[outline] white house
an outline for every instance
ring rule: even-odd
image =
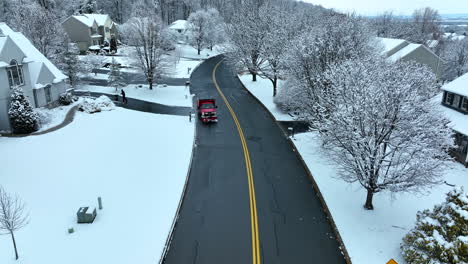
[[[11,88],[20,86],[33,107],[40,107],[49,105],[57,101],[61,93],[65,92],[66,88],[66,76],[42,54],[38,51],[26,37],[22,33],[14,32],[6,23],[0,23],[0,131],[6,131],[10,130],[10,126],[8,116],[8,111],[10,102]]]
[[[62,24],[71,41],[77,44],[81,52],[87,51],[90,46],[101,45],[106,41],[110,41],[111,37],[117,35],[117,24],[111,20],[110,16],[106,14],[83,14],[79,15],[74,15],[67,18]]]
[[[451,151],[453,155],[458,161],[468,166],[468,93],[468,73],[442,87],[443,93],[440,99],[441,103],[441,108],[451,123],[449,124],[455,133],[455,141],[458,147]]]
[[[182,41],[187,41],[187,33],[189,29],[189,22],[186,20],[176,20],[171,25],[170,24],[168,28],[177,38],[177,40]]]
[[[420,44],[415,44],[403,39],[378,38],[382,43],[384,55],[391,61],[413,61],[425,65],[431,69],[438,78],[440,77],[443,71],[443,67],[444,63],[442,59],[424,45]]]

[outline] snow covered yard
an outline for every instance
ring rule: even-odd
[[[239,78],[246,88],[265,105],[278,121],[293,121],[294,119],[292,116],[286,113],[277,107],[273,100],[273,87],[271,83],[268,79],[264,79],[258,76],[257,77],[257,81],[255,82],[252,81],[252,77],[249,73],[245,75],[239,75]],[[279,89],[284,82],[279,79],[278,86]]]
[[[201,60],[208,59],[208,58],[216,56],[222,53],[222,47],[218,45],[214,46],[213,50],[207,49],[202,49],[200,55],[198,55],[197,49],[189,45],[183,44],[177,44],[176,48],[174,51],[175,56],[188,59]]]
[[[354,263],[364,264],[385,263],[393,257],[399,264],[404,263],[399,247],[403,237],[415,224],[417,211],[429,209],[445,200],[445,196],[453,187],[443,184],[432,189],[430,193],[420,194],[400,194],[392,195],[388,193],[379,193],[374,196],[374,202],[375,210],[370,211],[363,208],[367,192],[358,184],[349,184],[336,178],[336,168],[327,158],[326,154],[321,151],[321,141],[315,132],[296,135],[294,142],[304,160],[315,179],[331,212],[353,262]],[[444,174],[444,179],[447,183],[468,188],[468,169],[457,163],[451,162],[451,168]]]
[[[184,86],[168,86],[158,85],[153,87],[153,90],[150,90],[148,85],[141,85],[140,89],[139,85],[130,85],[123,88],[126,94],[126,98],[132,98],[166,105],[175,106],[192,107],[192,100],[189,89]],[[100,86],[90,85],[82,85],[75,91],[84,91],[97,92],[112,95],[116,93],[115,87]],[[120,96],[120,91],[117,92]]]
[[[400,245],[403,237],[415,224],[417,211],[434,208],[433,206],[444,201],[447,193],[454,188],[444,184],[440,185],[432,189],[429,193],[413,194],[400,194],[392,195],[388,193],[377,193],[374,197],[375,210],[369,211],[363,208],[367,192],[358,184],[349,184],[335,177],[337,169],[327,157],[326,153],[322,152],[320,139],[315,131],[296,135],[294,143],[313,175],[320,189],[343,239],[353,263],[364,264],[387,263],[392,257],[399,263],[405,263],[401,254]],[[278,121],[285,121],[285,117],[273,102],[271,83],[267,80],[258,78],[256,83],[251,81],[251,75],[243,75],[239,77],[248,90],[265,105]],[[468,191],[468,169],[455,162],[449,162],[450,169],[446,171],[443,180],[450,184],[462,186]]]
[[[45,135],[20,138],[0,138],[0,156],[3,157],[1,183],[5,190],[19,195],[25,202],[30,213],[30,223],[16,233],[20,260],[16,262],[10,236],[0,236],[0,263],[61,263],[78,264],[85,260],[91,263],[156,263],[159,259],[175,214],[186,177],[191,153],[194,133],[193,124],[188,122],[187,118],[144,113],[117,108],[115,110],[91,115],[78,112],[74,122],[62,129]],[[98,195],[103,199],[103,210],[99,212],[93,224],[76,224],[76,212],[80,206],[97,206]],[[76,232],[69,235],[67,231],[72,226]]]
[[[191,73],[195,70],[195,68],[203,61],[199,60],[193,60],[182,58],[178,61],[174,61],[174,63],[170,63],[169,65],[168,71],[165,75],[168,77],[175,78],[190,78]]]

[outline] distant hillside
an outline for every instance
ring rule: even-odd
[[[468,20],[468,13],[461,13],[457,14],[441,14],[442,19],[445,20],[451,21],[454,20]]]

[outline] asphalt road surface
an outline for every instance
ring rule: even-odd
[[[270,264],[283,263],[291,264],[312,263],[326,264],[345,263],[331,227],[302,165],[291,148],[284,135],[269,115],[242,87],[240,82],[226,64],[222,62],[217,66],[223,57],[216,57],[208,60],[198,67],[191,77],[192,91],[196,98],[215,98],[218,105],[218,123],[205,125],[198,121],[196,144],[189,182],[171,244],[164,263],[169,264],[220,264],[255,264],[266,263]],[[213,80],[213,72],[215,68],[216,84],[228,102],[224,102]]]

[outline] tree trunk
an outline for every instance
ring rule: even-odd
[[[365,209],[368,210],[373,210],[374,208],[372,202],[373,196],[374,194],[372,190],[368,189],[367,191],[367,195],[366,202],[364,206]]]
[[[18,260],[19,257],[18,254],[16,243],[15,238],[13,232],[10,232],[12,239],[14,247],[16,260]]]
[[[198,55],[202,54],[201,53],[201,48],[199,46],[197,49]]]
[[[255,82],[257,81],[257,74],[256,73],[252,73],[252,81]]]
[[[274,77],[273,82],[272,80],[273,86],[273,96],[274,98],[277,94],[277,77]]]
[[[153,81],[151,81],[153,80],[149,81],[149,89],[152,90],[153,88]]]

